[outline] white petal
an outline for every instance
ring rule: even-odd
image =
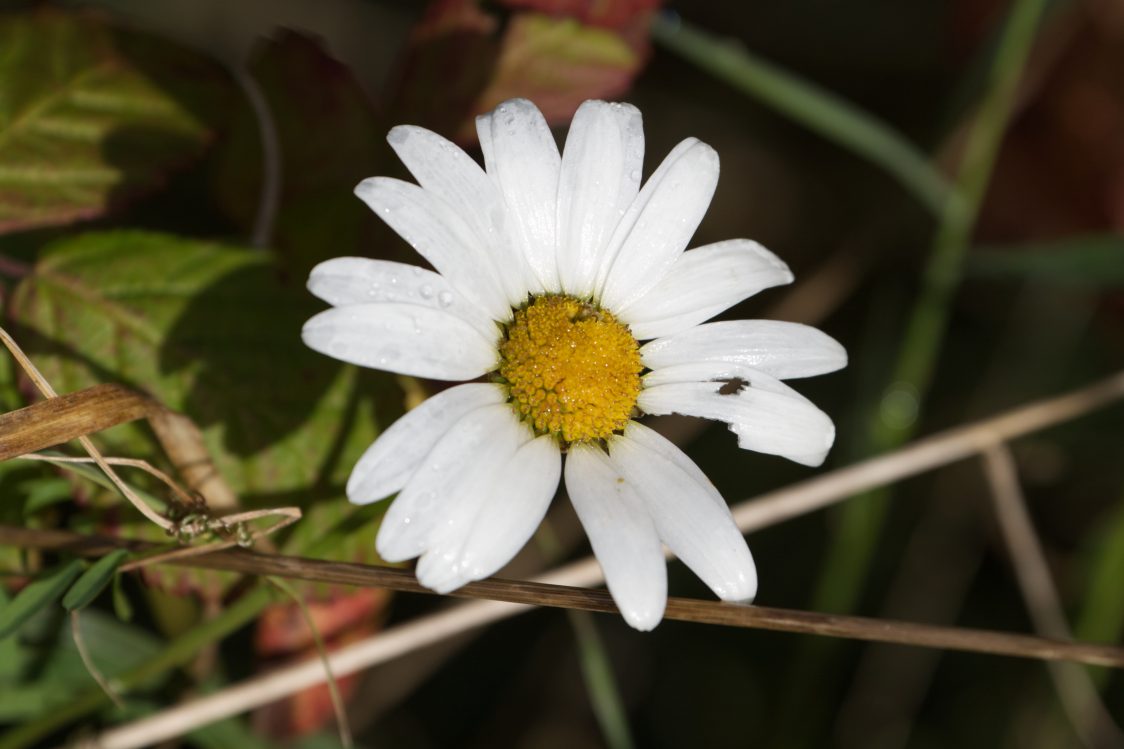
[[[662,619],[667,597],[666,564],[655,527],[638,495],[600,449],[578,444],[572,446],[566,458],[565,477],[567,491],[604,574],[608,589],[626,621],[641,632],[653,629]]]
[[[539,284],[538,290],[559,291],[557,263],[555,258],[558,184],[561,159],[552,134],[541,112],[527,99],[512,99],[501,104],[492,112],[476,120],[483,144],[486,135],[490,144],[483,149],[487,171],[497,182],[506,204],[517,246],[522,248],[528,263]],[[481,127],[483,118],[489,121]]]
[[[379,500],[401,490],[439,440],[451,430],[454,424],[471,412],[483,406],[501,404],[507,397],[499,386],[488,383],[469,383],[447,389],[427,399],[421,404],[405,414],[384,431],[363,454],[352,471],[347,484],[347,496],[353,504],[366,504]]]
[[[757,581],[755,566],[744,538],[734,523],[728,507],[713,486],[684,454],[670,442],[638,423],[631,422],[623,436],[610,440],[610,459],[645,504],[662,541],[723,600],[749,601],[756,595]]]
[[[632,105],[591,100],[582,104],[573,119],[563,152],[558,197],[558,266],[562,289],[575,296],[586,297],[592,294],[607,245],[617,224],[638,193],[643,158],[644,142],[641,113]]]
[[[484,499],[469,519],[467,512],[455,513],[449,524],[433,534],[430,546],[419,561],[417,571],[418,581],[440,593],[446,593],[468,582],[482,579],[493,574],[506,564],[527,542],[541,523],[557,488],[561,469],[561,455],[554,438],[544,435],[523,444],[507,462],[484,483],[480,484]],[[467,518],[462,524],[453,521],[463,517]]]
[[[495,342],[486,339],[465,321],[443,311],[409,304],[384,303],[337,307],[321,312],[306,322],[302,331],[303,342],[315,350],[352,364],[420,377],[443,380],[471,380],[495,368],[498,362]]]
[[[680,255],[664,278],[643,296],[617,313],[619,318],[629,324],[634,335],[641,340],[672,335],[697,325],[766,288],[792,282],[793,275],[781,260],[756,242],[740,239],[721,242],[690,250]]]
[[[474,305],[469,304],[443,276],[418,266],[388,261],[356,257],[340,257],[322,262],[312,269],[307,285],[311,293],[334,306],[344,306],[385,302],[412,304],[442,310],[466,320],[488,338],[495,334],[496,325]]]
[[[413,475],[390,506],[381,523],[375,547],[384,560],[395,562],[416,557],[431,546],[431,537],[467,509],[470,515],[487,497],[479,490],[531,435],[516,423],[510,407],[504,404],[480,407],[466,414],[454,423],[418,465]]]
[[[713,148],[697,140],[688,139],[673,151],[644,187],[616,229],[607,256],[613,257],[600,297],[602,305],[610,309],[621,309],[638,299],[663,279],[672,265],[688,244],[708,207],[717,183],[719,168],[718,156]]]
[[[502,281],[510,305],[517,306],[525,301],[528,289],[526,264],[522,252],[516,250],[509,238],[503,200],[495,184],[478,164],[455,144],[431,131],[415,126],[397,126],[389,132],[388,141],[399,157],[422,187],[448,204],[475,231],[475,237],[493,260],[494,267]]]
[[[737,375],[745,382],[740,390],[726,394],[719,392],[728,385],[722,382],[678,382],[644,387],[638,399],[638,407],[650,414],[676,413],[723,421],[738,435],[740,447],[768,454],[779,455],[804,465],[819,466],[834,442],[835,430],[830,418],[804,397],[778,380],[758,372],[747,370]]]
[[[641,348],[642,361],[651,369],[705,361],[736,362],[781,379],[805,377],[831,372],[846,366],[847,356],[845,349],[831,337],[812,327],[796,323],[767,320],[737,320],[703,324],[672,336],[651,341]]]
[[[372,210],[417,251],[467,299],[476,305],[495,321],[510,319],[511,310],[494,264],[482,247],[473,238],[472,230],[445,202],[416,185],[392,178],[377,177],[363,180],[354,191]]]

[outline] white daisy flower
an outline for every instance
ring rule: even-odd
[[[740,446],[814,466],[821,464],[835,437],[831,419],[780,380],[821,374],[844,367],[847,353],[836,341],[807,325],[763,320],[704,322],[761,289],[793,281],[786,264],[754,241],[730,240],[684,251],[711,201],[720,168],[714,149],[692,137],[679,144],[640,188],[644,141],[640,111],[627,104],[586,101],[574,117],[562,155],[543,116],[530,101],[515,99],[476,119],[486,169],[446,139],[419,127],[395,127],[387,139],[419,184],[379,177],[362,181],[355,193],[436,269],[348,256],[327,261],[313,269],[307,286],[334,307],[308,320],[302,338],[311,348],[350,363],[430,379],[466,382],[433,396],[389,427],[361,457],[347,484],[350,501],[365,504],[396,494],[377,535],[377,551],[389,562],[419,557],[415,573],[422,584],[442,594],[497,572],[527,542],[545,515],[563,472],[568,495],[590,539],[612,595],[629,625],[647,631],[661,620],[667,599],[664,543],[723,600],[750,601],[758,587],[754,562],[723,498],[696,465],[672,443],[636,420],[642,414],[684,414],[728,422]]]

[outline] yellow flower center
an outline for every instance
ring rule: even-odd
[[[624,428],[630,418],[640,390],[642,366],[637,342],[627,327],[607,312],[589,303],[562,294],[536,297],[525,307],[516,311],[499,348],[501,359],[499,374],[510,389],[512,404],[521,416],[540,434],[553,434],[565,443],[584,442],[603,439]]]

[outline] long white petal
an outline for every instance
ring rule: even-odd
[[[514,557],[538,528],[556,492],[561,471],[561,454],[552,436],[544,435],[523,444],[499,471],[493,473],[490,481],[483,485],[484,501],[477,507],[473,518],[459,528],[450,525],[447,532],[435,533],[430,547],[419,561],[417,571],[418,581],[440,593],[446,593],[468,582],[482,579],[493,574]]]
[[[638,193],[643,158],[644,140],[641,113],[632,105],[591,100],[582,104],[573,118],[563,152],[558,197],[558,236],[557,257],[562,290],[583,298],[592,294],[607,245],[617,224]]]
[[[531,270],[539,282],[538,290],[555,291],[560,290],[555,252],[557,233],[557,195],[561,158],[552,134],[543,116],[534,104],[525,99],[512,99],[501,104],[493,112],[477,119],[478,130],[488,135],[489,145],[483,149],[488,174],[495,178],[505,201],[517,246],[522,248]],[[487,118],[487,124],[481,127],[481,119]]]
[[[406,304],[384,303],[331,308],[316,315],[306,322],[302,330],[302,340],[312,349],[349,363],[413,376],[444,380],[471,380],[495,368],[497,361],[495,342],[486,339],[464,320],[441,310]]]
[[[610,459],[619,472],[635,490],[645,504],[662,541],[723,600],[748,601],[755,597],[757,585],[756,569],[745,540],[734,523],[728,508],[714,487],[697,468],[687,469],[694,463],[670,442],[638,423],[631,422],[623,436],[610,440]]]
[[[441,275],[415,265],[356,257],[340,257],[321,262],[311,270],[307,285],[310,292],[334,306],[345,306],[385,302],[412,304],[442,310],[463,319],[489,338],[495,334],[496,325],[474,305],[468,303],[454,287]]]
[[[629,325],[634,335],[641,340],[671,335],[691,328],[766,288],[792,282],[793,276],[787,266],[769,250],[750,240],[740,239],[721,242],[687,251],[678,257],[665,277],[642,297],[616,314]]]
[[[713,148],[697,140],[688,139],[673,151],[641,191],[617,228],[608,252],[615,255],[600,294],[601,304],[610,309],[622,309],[637,300],[663,279],[677,258],[686,248],[709,205],[717,183],[720,161]]]
[[[511,408],[505,404],[480,407],[467,413],[454,423],[417,466],[412,476],[390,506],[381,523],[376,542],[378,553],[387,561],[403,561],[417,556],[430,548],[434,534],[446,532],[446,527],[453,524],[454,518],[467,513],[468,518],[486,498],[486,486],[493,472],[498,471],[530,436],[530,432],[514,423]]]
[[[644,387],[638,399],[638,407],[650,414],[664,414],[675,413],[723,421],[737,434],[739,447],[764,453],[779,455],[804,465],[815,466],[821,465],[834,441],[835,429],[829,417],[804,397],[780,381],[758,372],[747,371],[739,374],[741,388],[737,390],[722,382],[680,382]]]
[[[705,361],[736,362],[781,379],[806,377],[834,371],[846,366],[847,354],[844,348],[832,338],[817,329],[803,324],[769,320],[737,320],[703,324],[675,335],[650,341],[641,348],[642,362],[651,369]]]
[[[347,496],[353,504],[366,504],[379,500],[401,490],[436,444],[464,416],[481,407],[503,403],[506,397],[500,386],[488,383],[467,383],[440,392],[405,414],[384,431],[364,453],[354,467],[347,483]]]
[[[524,302],[528,291],[526,262],[521,251],[514,247],[509,237],[504,203],[495,183],[473,159],[452,142],[426,129],[414,126],[397,126],[389,132],[388,141],[399,157],[422,187],[448,204],[475,231],[475,237],[492,260],[494,269],[501,279],[510,305],[517,306]]]
[[[484,249],[474,240],[472,231],[447,203],[414,184],[386,177],[376,177],[363,180],[354,191],[375,213],[427,260],[467,299],[476,305],[492,319],[503,321],[510,318],[511,310],[494,264]]]
[[[577,444],[572,446],[566,457],[565,478],[567,491],[604,574],[608,589],[626,621],[641,632],[653,629],[662,619],[667,597],[666,564],[655,527],[638,495],[599,448]]]

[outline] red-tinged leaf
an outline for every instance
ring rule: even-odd
[[[639,13],[622,26],[586,25],[571,17],[556,17],[530,12],[515,12],[505,24],[470,0],[442,0],[431,5],[424,20],[416,28],[404,66],[401,82],[389,108],[397,121],[421,125],[465,143],[475,142],[474,117],[513,97],[531,98],[553,123],[565,122],[585,99],[618,97],[625,93],[646,60],[649,49],[647,34],[647,14]]]
[[[233,86],[219,65],[154,37],[112,28],[94,18],[48,11],[0,16],[0,233],[97,217],[160,185],[170,171],[199,156],[223,121]]]
[[[568,121],[581,102],[588,99],[611,99],[624,95],[647,59],[647,44],[638,45],[620,34],[607,29],[583,25],[571,19],[559,19],[532,13],[521,13],[512,18],[505,33],[503,48],[488,86],[477,98],[476,113],[489,111],[504,100],[519,96],[532,99],[551,123]],[[466,123],[460,135],[463,139],[472,123]]]
[[[306,607],[329,652],[378,632],[390,591],[374,589],[341,589],[326,599],[306,602]],[[255,723],[261,731],[275,737],[289,737],[309,734],[334,722],[334,712],[327,686],[323,684],[304,690],[255,713]],[[273,605],[258,621],[255,636],[257,653],[271,657],[270,667],[280,661],[301,661],[317,657],[317,650],[303,613],[295,603]],[[358,682],[356,674],[336,679],[344,700],[353,693]]]
[[[513,9],[530,10],[557,17],[571,17],[586,25],[599,26],[619,29],[628,27],[639,21],[645,23],[650,16],[661,4],[661,0],[501,0],[502,4]]]
[[[319,42],[295,31],[281,30],[275,38],[262,41],[255,51],[249,70],[265,97],[279,140],[281,174],[279,204],[271,243],[294,278],[304,278],[314,264],[330,257],[352,254],[369,254],[376,221],[353,194],[354,186],[366,177],[385,171],[378,160],[390,155],[384,140],[387,127],[376,122],[373,109],[351,71],[325,51]],[[215,187],[221,206],[249,231],[257,214],[263,179],[261,138],[257,115],[244,103],[234,115],[230,135],[224,142],[215,175]]]

